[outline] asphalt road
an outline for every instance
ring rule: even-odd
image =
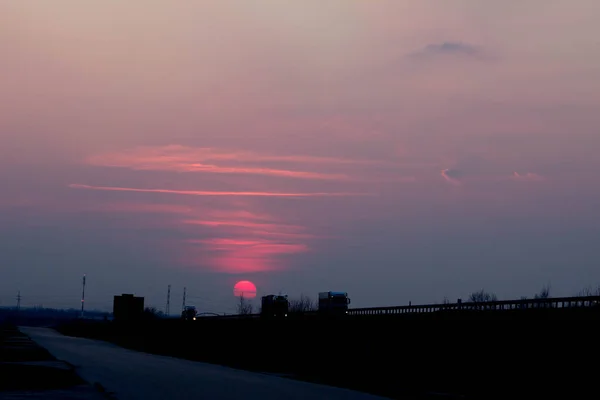
[[[64,336],[51,329],[23,327],[19,329],[57,358],[74,365],[80,376],[92,384],[99,383],[109,392],[113,392],[117,400],[188,399],[204,399],[227,400],[252,399],[271,400],[315,399],[374,400],[385,398],[353,391],[262,374],[239,370],[221,366],[138,352],[122,348],[106,342]]]

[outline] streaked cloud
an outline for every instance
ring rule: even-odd
[[[244,220],[222,220],[218,221],[196,220],[184,220],[183,223],[195,225],[200,225],[214,227],[234,227],[256,229],[280,233],[283,231],[287,234],[301,231],[305,229],[304,227],[291,225],[279,224],[258,223]]]
[[[291,254],[308,251],[308,247],[303,244],[298,244],[282,243],[274,241],[260,240],[239,240],[227,238],[214,238],[212,239],[192,239],[187,242],[192,243],[205,244],[210,246],[210,251],[217,252],[227,252],[238,253],[233,255],[238,256],[241,252],[253,258],[265,257],[270,255],[287,254]]]
[[[132,203],[122,202],[120,203],[112,203],[100,204],[84,207],[88,210],[115,213],[113,212],[122,213],[137,213],[160,214],[188,214],[193,212],[193,208],[184,205],[168,204],[137,203]]]
[[[129,188],[123,187],[113,187],[97,186],[78,184],[69,184],[68,187],[75,189],[81,189],[107,191],[134,192],[147,193],[153,193],[170,194],[194,196],[232,196],[255,197],[328,197],[351,196],[371,196],[374,194],[362,193],[325,192],[305,193],[268,192],[258,192],[214,191],[182,190],[158,189]]]
[[[240,163],[286,163],[303,164],[311,166],[320,165],[385,165],[386,162],[374,160],[356,160],[340,158],[293,155],[275,155],[261,154],[248,151],[228,151],[211,148],[191,147],[176,145],[153,147],[138,147],[126,151],[94,155],[87,158],[86,162],[92,166],[117,167],[141,170],[233,174],[247,174],[284,177],[302,179],[329,180],[351,180],[352,178],[344,174],[284,169],[269,167],[259,167],[251,165],[240,165]]]
[[[200,257],[203,263],[216,271],[228,273],[255,272],[277,270],[284,270],[288,267],[283,257],[310,251],[309,245],[306,241],[313,240],[317,237],[307,232],[308,228],[303,226],[286,224],[272,215],[232,209],[230,212],[221,211],[219,220],[182,220],[183,225],[196,226],[203,229],[197,233],[209,237],[188,239],[184,252],[185,256],[185,263],[193,266],[196,257]]]

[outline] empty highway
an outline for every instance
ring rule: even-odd
[[[119,400],[186,399],[202,399],[229,400],[250,399],[273,400],[314,399],[375,400],[384,398],[349,390],[320,385],[198,362],[138,352],[122,348],[106,342],[64,336],[51,329],[22,327],[21,331],[48,350],[57,358],[68,362],[75,366],[80,376],[92,384],[99,383]]]

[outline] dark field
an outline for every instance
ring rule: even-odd
[[[0,399],[11,400],[15,399],[76,400],[98,400],[103,398],[97,391],[81,379],[75,372],[71,366],[54,358],[49,352],[32,341],[18,330],[16,326],[6,323],[0,323]]]
[[[127,324],[111,322],[75,322],[59,325],[58,330],[65,334],[107,340],[128,348],[259,371],[288,374],[296,378],[350,388],[396,398],[408,395],[431,397],[433,393],[451,394],[457,398],[547,398],[562,395],[572,397],[596,394],[595,381],[598,371],[600,308],[537,309],[500,311],[449,311],[438,313],[388,316],[350,317],[340,320],[322,320],[315,318],[301,318],[266,322],[259,319],[201,319],[197,321],[159,320]]]

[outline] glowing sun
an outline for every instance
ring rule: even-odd
[[[248,281],[240,281],[235,284],[233,291],[234,296],[240,297],[243,296],[246,298],[252,298],[256,297],[256,291],[257,291],[256,287],[252,282]]]

